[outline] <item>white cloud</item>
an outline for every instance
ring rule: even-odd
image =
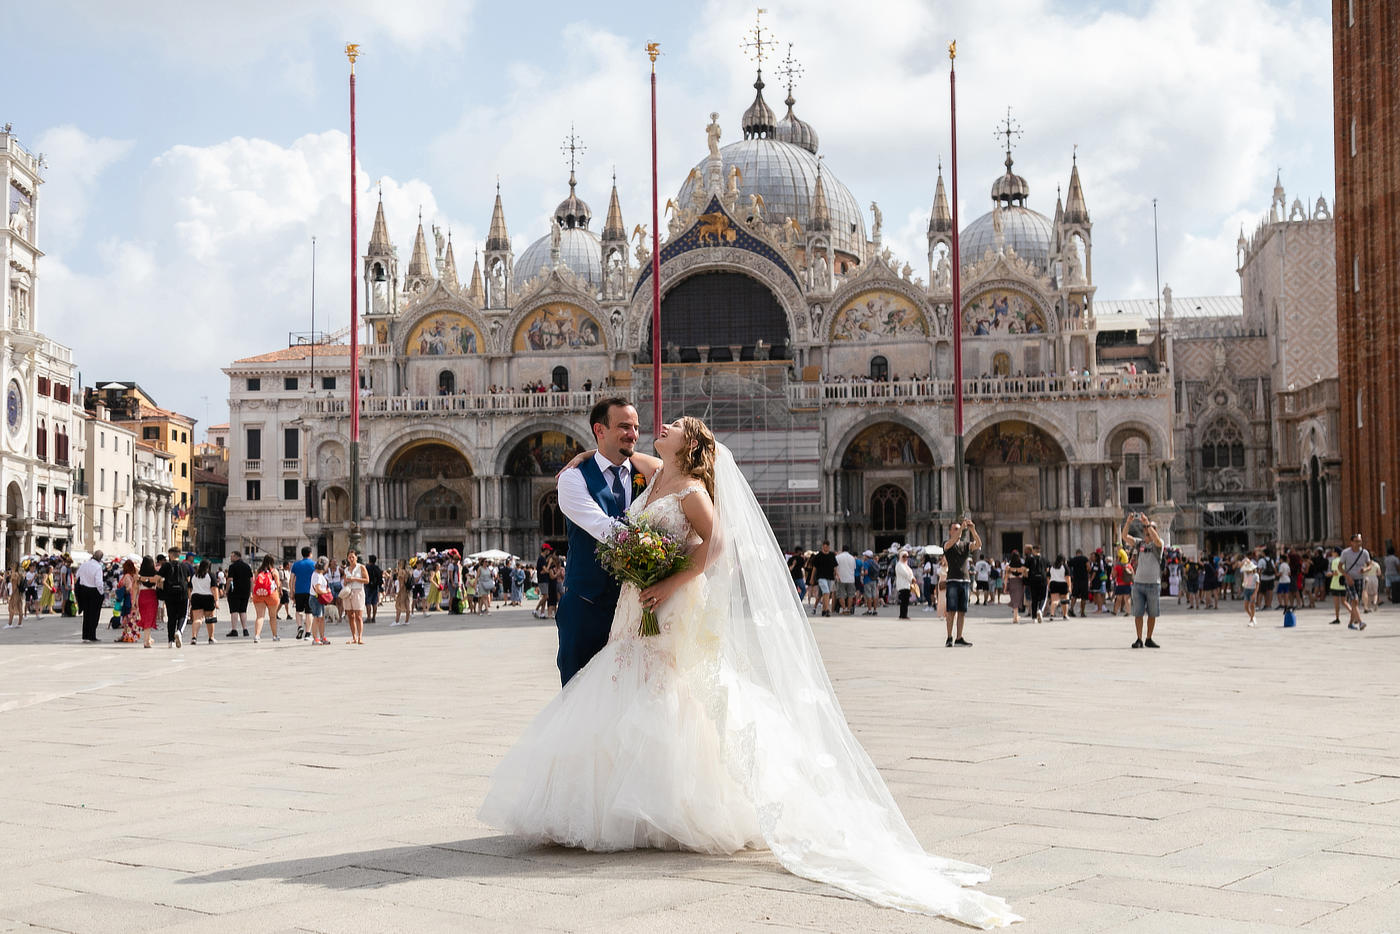
[[[82,235],[90,201],[94,197],[97,178],[131,151],[133,141],[91,137],[73,125],[62,125],[42,132],[35,140],[35,150],[44,154],[47,166],[41,198],[41,220],[46,247],[52,250],[75,244]]]
[[[475,4],[470,0],[294,0],[240,0],[236,3],[196,0],[56,0],[50,6],[65,10],[74,27],[145,45],[152,54],[210,68],[229,69],[262,56],[272,50],[305,43],[311,36],[324,31],[338,32],[344,42],[383,37],[393,45],[410,50],[459,48],[471,27]]]
[[[219,411],[227,394],[227,379],[220,371],[230,360],[286,346],[289,332],[310,330],[311,237],[317,236],[317,330],[336,330],[349,321],[347,136],[338,131],[307,135],[284,147],[264,140],[237,138],[207,147],[175,146],[152,161],[141,183],[141,206],[122,235],[98,243],[92,269],[75,269],[58,250],[42,264],[44,327],[74,347],[85,378],[137,378],[165,404],[189,410],[190,400],[207,395]],[[431,187],[422,181],[382,181],[386,211],[412,224],[421,203],[426,222],[436,216],[437,204]],[[359,233],[362,251],[370,235],[376,203],[376,185],[361,171],[359,181]],[[412,226],[395,239],[406,248],[412,245]]]

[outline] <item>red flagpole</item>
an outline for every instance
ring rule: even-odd
[[[659,267],[659,231],[657,149],[657,118],[655,61],[659,51],[659,43],[649,42],[646,47],[651,63],[651,144],[653,195],[652,200],[652,283],[653,299],[652,332],[652,387],[653,409],[653,438],[659,436],[662,423],[661,396],[661,339]]]
[[[345,51],[350,62],[349,88],[350,110],[350,248],[351,252],[350,275],[350,341],[351,371],[350,400],[350,469],[351,473],[349,547],[357,550],[360,545],[359,522],[360,510],[359,443],[360,439],[359,422],[359,385],[357,268],[358,264],[356,150],[355,63],[360,48],[355,44],[347,44]]]
[[[956,41],[949,44],[950,74],[952,226],[951,249],[952,271],[952,311],[954,371],[955,486],[955,500],[957,516],[960,520],[966,509],[965,495],[963,386],[961,333],[960,258],[959,244],[957,151],[956,132],[956,82],[955,69]]]

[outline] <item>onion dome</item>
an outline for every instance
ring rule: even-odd
[[[760,70],[753,86],[756,90],[755,100],[745,112],[741,121],[745,139],[772,139],[775,135],[777,122],[775,114],[763,98],[762,91],[765,86]]]
[[[1013,162],[1009,149],[1005,161],[1006,173],[995,181],[991,190],[991,196],[994,201],[1001,202],[1008,206],[1015,204],[1023,206],[1029,195],[1029,186],[1025,179],[1012,171]]]
[[[569,183],[570,191],[568,197],[558,205],[554,212],[554,216],[560,227],[566,229],[577,228],[586,228],[591,221],[591,211],[588,205],[576,195],[576,177],[571,168]]]
[[[788,109],[786,115],[776,126],[775,139],[798,146],[814,154],[818,151],[819,140],[816,131],[807,123],[796,116],[793,109],[795,101],[790,91],[785,101]]]

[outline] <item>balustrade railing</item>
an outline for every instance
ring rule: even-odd
[[[966,401],[1060,398],[1064,399],[1153,395],[1166,391],[1170,385],[1166,373],[1147,374],[1103,374],[1087,376],[1054,376],[967,378],[963,379],[963,396]],[[788,384],[789,403],[797,407],[832,405],[897,404],[951,402],[954,394],[954,381],[950,379],[917,379],[898,381],[821,381]]]
[[[587,411],[604,394],[598,390],[531,393],[465,394],[455,395],[367,397],[361,399],[360,412],[365,417],[424,414],[525,413]],[[319,415],[349,415],[349,399],[315,399],[314,410]]]

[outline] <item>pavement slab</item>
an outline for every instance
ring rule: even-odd
[[[178,650],[78,641],[77,621],[46,617],[0,634],[0,780],[8,792],[0,823],[0,931],[47,929],[83,934],[273,932],[666,932],[958,931],[956,924],[874,907],[788,873],[765,851],[719,857],[673,852],[585,853],[500,835],[474,816],[496,763],[557,689],[554,626],[519,609],[479,617],[433,614],[406,627],[369,626],[365,647],[344,646],[344,627],[331,626],[332,646],[234,639]],[[1131,621],[1103,616],[1013,627],[1006,607],[973,608],[967,649],[944,649],[942,627],[928,614],[812,620],[844,712],[929,851],[991,867],[986,891],[1009,898],[1026,932],[1144,934],[1400,933],[1400,690],[1391,646],[1400,644],[1400,610],[1389,606],[1371,615],[1365,634],[1329,626],[1321,611],[1301,613],[1298,628],[1246,628],[1238,603],[1198,614],[1169,603],[1156,635],[1163,649],[1131,651]]]

